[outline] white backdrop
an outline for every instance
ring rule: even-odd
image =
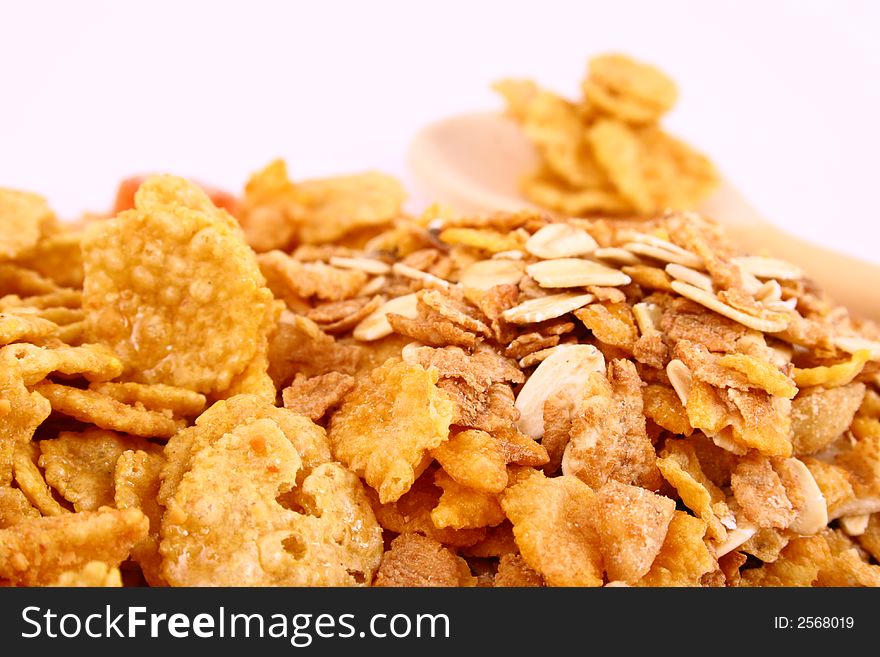
[[[667,0],[663,2],[457,1],[185,2],[181,1],[119,2],[102,1],[54,2],[0,0],[0,185],[32,189],[46,195],[62,215],[107,208],[119,178],[144,171],[170,171],[238,190],[251,172],[278,155],[286,158],[294,178],[377,168],[406,177],[405,154],[409,138],[425,123],[449,114],[502,107],[488,85],[502,76],[529,76],[562,92],[575,95],[589,55],[617,49],[658,64],[677,80],[683,93],[666,126],[705,151],[768,218],[809,238],[876,261],[880,223],[877,199],[880,101],[880,2],[780,0],[721,2]]]

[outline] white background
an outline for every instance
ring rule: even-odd
[[[529,76],[561,92],[575,96],[588,56],[612,49],[656,62],[678,81],[682,93],[666,127],[706,151],[761,212],[776,223],[815,240],[876,261],[880,232],[878,164],[880,149],[880,3],[849,1],[628,2],[484,1],[167,2],[24,2],[0,0],[0,184],[42,192],[64,216],[108,207],[118,179],[134,173],[167,170],[239,191],[250,173],[278,155],[285,157],[294,178],[378,168],[406,177],[405,154],[409,139],[422,125],[446,115],[502,107],[488,85],[501,76]]]

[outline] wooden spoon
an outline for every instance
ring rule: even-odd
[[[475,113],[447,118],[427,126],[416,135],[409,150],[409,165],[425,198],[448,204],[462,211],[517,210],[534,206],[520,195],[518,183],[522,175],[537,166],[537,155],[517,124],[498,113]],[[862,317],[880,321],[880,265],[815,244],[779,229],[759,214],[729,182],[724,181],[718,190],[698,207],[699,211],[724,225],[734,240],[753,253],[778,257],[798,265],[837,301]]]

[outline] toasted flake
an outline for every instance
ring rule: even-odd
[[[28,386],[37,383],[53,372],[69,375],[81,375],[91,381],[105,381],[119,376],[123,369],[123,363],[106,346],[99,344],[90,344],[77,347],[60,346],[55,348],[40,347],[29,344],[16,344],[3,347],[0,351],[0,360],[15,359],[19,363],[24,381]]]
[[[432,455],[455,481],[474,490],[489,493],[499,493],[507,486],[508,480],[506,465],[508,461],[502,445],[499,440],[485,431],[475,430],[466,430],[454,434],[450,439],[431,451]]]
[[[584,387],[591,373],[605,371],[605,361],[601,352],[592,345],[561,345],[556,347],[551,355],[543,360],[526,382],[516,399],[516,407],[521,413],[517,426],[520,431],[534,439],[538,439],[544,434],[543,411],[545,401],[562,389],[574,392]]]
[[[314,421],[321,419],[329,409],[338,405],[355,386],[355,380],[353,376],[337,372],[330,372],[323,375],[308,377],[302,374],[297,374],[292,384],[282,391],[284,407],[305,416]]]
[[[648,572],[654,560],[661,550],[668,527],[675,510],[675,502],[671,499],[656,494],[643,488],[610,481],[597,492],[597,519],[594,525],[599,535],[602,553],[608,579],[634,583]]]
[[[595,297],[591,294],[562,293],[528,300],[518,305],[503,311],[501,315],[505,320],[517,324],[528,324],[537,323],[562,316],[586,305],[593,301]]]
[[[436,385],[440,374],[435,370],[426,370],[420,366],[391,360],[357,382],[354,390],[348,395],[340,408],[332,417],[328,434],[335,457],[363,477],[367,483],[377,490],[383,503],[396,500],[408,490],[418,475],[416,471],[428,450],[436,448],[447,439],[453,415],[453,404]]]
[[[501,503],[505,513],[513,524],[514,535],[525,562],[552,586],[599,586],[603,584],[603,564],[599,538],[593,526],[596,509],[596,496],[588,486],[574,477],[566,476],[551,478],[535,473],[505,490],[501,497]]]
[[[46,382],[35,385],[34,390],[50,401],[53,409],[81,421],[91,423],[103,429],[118,431],[144,437],[169,438],[175,434],[180,427],[174,419],[157,411],[152,411],[121,403],[110,397],[91,390],[87,390]]]
[[[839,437],[850,427],[865,394],[865,385],[860,383],[854,383],[829,389],[817,387],[804,390],[792,401],[792,440],[794,452],[801,455],[819,452]]]
[[[538,230],[526,241],[525,248],[527,252],[539,258],[546,259],[566,258],[586,255],[594,251],[598,246],[595,240],[584,229],[565,223],[550,223]]]
[[[91,383],[88,389],[108,396],[122,403],[131,405],[140,404],[150,410],[168,410],[179,416],[190,417],[197,415],[203,411],[206,405],[206,400],[205,396],[187,389],[159,384],[143,384],[130,382],[122,383],[107,383]]]
[[[789,499],[783,484],[768,458],[760,455],[751,454],[741,458],[731,476],[731,487],[738,505],[746,517],[759,528],[787,528],[795,519],[795,512]]]
[[[23,254],[37,245],[41,236],[54,221],[54,215],[43,198],[35,194],[9,189],[0,188],[0,259],[11,259]]]
[[[822,386],[826,388],[831,388],[839,386],[844,386],[852,381],[862,370],[871,357],[870,350],[862,349],[853,353],[850,360],[830,366],[817,366],[812,368],[800,369],[796,368],[793,374],[794,381],[802,388],[813,386]]]
[[[102,506],[112,506],[114,499],[114,472],[118,458],[127,450],[137,449],[155,453],[159,451],[158,447],[143,439],[92,428],[81,433],[61,431],[55,439],[39,441],[40,453],[39,465],[44,469],[46,481],[65,499],[73,504],[76,511],[93,511]]]
[[[17,450],[31,441],[35,431],[51,412],[51,405],[40,393],[28,391],[24,384],[18,362],[0,362],[0,405],[5,410],[0,415],[0,487],[7,486],[13,481],[13,465]]]
[[[791,399],[797,394],[798,388],[791,379],[784,374],[772,363],[744,354],[726,354],[719,359],[720,365],[743,373],[751,384],[764,390],[772,395]]]
[[[197,453],[169,501],[162,523],[160,549],[164,577],[172,586],[223,585],[351,586],[368,583],[379,565],[382,549],[381,532],[357,476],[335,463],[319,464],[298,483],[297,474],[302,467],[302,458],[275,422],[267,418],[240,426]]]
[[[353,336],[357,339],[363,341],[375,341],[390,335],[393,330],[387,318],[387,314],[395,314],[414,320],[418,315],[418,299],[416,294],[412,293],[391,299],[385,303],[364,319],[353,329]]]
[[[638,583],[642,586],[699,586],[703,576],[717,568],[717,563],[703,539],[706,529],[706,523],[681,511],[675,511],[672,519],[669,524],[665,540],[649,571]]]
[[[132,547],[146,536],[149,522],[143,513],[135,509],[118,510],[104,509],[96,512],[85,512],[58,517],[29,519],[18,523],[8,529],[0,530],[0,578],[21,586],[45,585],[56,581],[64,572],[82,568],[88,563],[96,560],[117,567],[128,555]]]
[[[631,282],[630,277],[620,271],[592,261],[576,258],[559,258],[539,262],[527,266],[526,271],[542,288],[566,288],[590,286],[611,286],[626,285]]]
[[[121,574],[118,567],[111,567],[101,561],[90,561],[79,570],[68,570],[61,573],[55,581],[47,586],[60,587],[122,587]]]
[[[37,464],[39,449],[35,443],[17,444],[14,456],[14,467],[15,481],[30,503],[35,507],[45,516],[65,515],[69,510],[58,503],[54,496]]]
[[[471,574],[466,561],[435,540],[415,533],[404,533],[392,540],[390,548],[383,556],[373,585],[377,587],[443,587],[474,586],[476,581]]]
[[[443,490],[442,494],[437,506],[431,511],[431,518],[436,527],[460,529],[479,528],[498,525],[506,519],[496,494],[475,490],[456,481],[443,470],[436,470],[435,475],[435,484]]]
[[[148,179],[136,193],[136,209],[124,212],[114,219],[91,223],[85,232],[82,243],[85,274],[82,306],[87,312],[86,340],[107,345],[122,360],[127,377],[138,382],[174,385],[205,393],[226,391],[235,376],[242,373],[267,340],[270,327],[265,320],[273,312],[272,296],[258,267],[253,251],[248,247],[234,219],[224,211],[217,209],[198,187],[177,177],[161,176]]]

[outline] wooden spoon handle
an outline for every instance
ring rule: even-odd
[[[813,279],[836,302],[849,308],[853,314],[863,318],[880,321],[880,265],[828,248],[793,235],[775,226],[761,216],[733,186],[726,182],[716,193],[701,205],[700,211],[722,224],[733,240],[744,249],[758,255],[772,256],[788,261],[801,267],[809,278]]]

